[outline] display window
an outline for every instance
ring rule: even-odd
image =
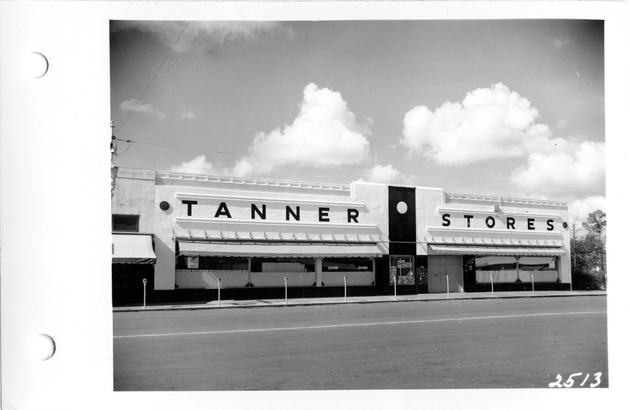
[[[311,258],[252,258],[251,265],[251,272],[269,272],[292,273],[315,272],[315,259]]]
[[[325,258],[322,262],[322,272],[362,272],[373,271],[373,260],[369,258]]]
[[[222,272],[226,272],[235,271],[240,272],[249,270],[249,263],[247,258],[243,257],[223,257],[201,256],[178,256],[176,262],[176,269],[195,269]]]
[[[558,280],[557,257],[517,256],[479,256],[475,258],[475,274],[477,283],[501,283],[530,282],[533,276],[534,282],[554,282]]]
[[[519,279],[524,282],[534,280],[534,282],[553,282],[557,281],[559,276],[557,264],[557,257],[521,257],[519,260]]]
[[[518,281],[517,258],[512,256],[483,256],[475,258],[475,274],[477,283],[488,283],[492,282],[497,283],[512,283]]]

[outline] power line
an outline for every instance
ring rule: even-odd
[[[232,156],[238,158],[254,158],[264,160],[271,160],[283,162],[289,164],[295,164],[295,163],[314,166],[322,166],[323,164],[317,161],[297,160],[284,158],[264,156],[206,149],[195,147],[188,147],[166,144],[133,140],[128,139],[123,141],[130,144],[125,151],[126,152],[133,143],[168,148],[187,150],[198,152]],[[438,174],[423,173],[408,171],[399,171],[403,174],[425,177],[445,178],[474,181],[479,181],[497,183],[507,183],[512,181],[486,178],[481,178],[461,176]],[[369,169],[361,166],[343,164],[339,164],[338,167],[363,171],[367,171]],[[553,184],[549,185],[559,188],[572,188],[572,186]],[[522,185],[539,186],[536,184],[532,184],[522,183]],[[601,187],[598,189],[605,189],[605,187]]]
[[[170,56],[190,23],[190,21],[187,21],[179,36],[173,44],[165,58],[164,58],[147,85],[134,105],[128,112],[127,115],[118,129],[122,129],[129,118],[131,114],[142,100],[145,94]]]

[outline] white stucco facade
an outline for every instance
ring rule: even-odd
[[[156,258],[154,269],[154,290],[170,291],[180,288],[216,289],[219,279],[222,287],[232,288],[281,286],[284,274],[280,272],[266,272],[253,270],[254,257],[264,258],[297,256],[314,258],[314,269],[290,275],[291,287],[343,286],[342,277],[351,286],[373,286],[381,275],[377,261],[389,258],[392,214],[398,212],[389,197],[392,187],[383,184],[359,182],[348,184],[333,184],[197,175],[145,170],[118,169],[112,202],[114,215],[139,215],[139,232],[153,235]],[[481,284],[489,274],[495,280],[520,283],[532,275],[532,258],[552,257],[551,271],[535,271],[537,281],[567,284],[571,281],[567,203],[562,202],[447,193],[438,188],[406,187],[415,194],[415,203],[405,204],[414,210],[415,255],[411,255],[416,270],[425,272],[429,292],[446,292],[448,274],[448,292],[469,291],[472,274]],[[246,258],[243,266],[227,273],[182,268],[177,255],[194,255],[195,249],[201,249],[200,255]],[[366,258],[373,262],[366,272],[349,272],[343,276],[322,268],[328,257]],[[489,270],[466,273],[466,262],[484,256],[488,259],[495,258],[501,272]]]

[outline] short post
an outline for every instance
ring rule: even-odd
[[[447,295],[447,298],[450,298],[449,280],[448,274],[446,276]]]
[[[146,291],[147,279],[145,278],[143,278],[143,309],[147,308],[146,307]]]
[[[288,303],[288,299],[287,286],[287,277],[284,277],[285,296],[285,305],[289,304]]]
[[[534,293],[534,280],[533,273],[530,274],[531,278],[532,288],[532,293]]]
[[[494,296],[493,287],[493,276],[491,273],[491,294],[492,298]]]
[[[398,271],[398,267],[397,269],[397,273],[394,279],[394,295],[396,299],[397,297],[397,287]]]
[[[218,296],[218,305],[220,308],[221,304],[221,279],[219,278],[217,278],[217,282]]]
[[[345,275],[343,279],[344,283],[344,301],[347,301],[347,286],[346,277]]]

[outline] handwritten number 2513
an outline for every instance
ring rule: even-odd
[[[582,375],[584,373],[574,373],[570,375],[564,383],[562,383],[562,377],[559,373],[556,377],[556,381],[549,384],[549,387],[557,387],[559,388],[564,387],[569,388],[573,387],[574,383],[574,379]],[[595,382],[590,384],[589,387],[593,388],[598,386],[601,382],[601,378],[602,372],[598,372],[594,374]],[[579,386],[583,386],[589,378],[590,374],[586,374],[586,376],[583,380]]]

